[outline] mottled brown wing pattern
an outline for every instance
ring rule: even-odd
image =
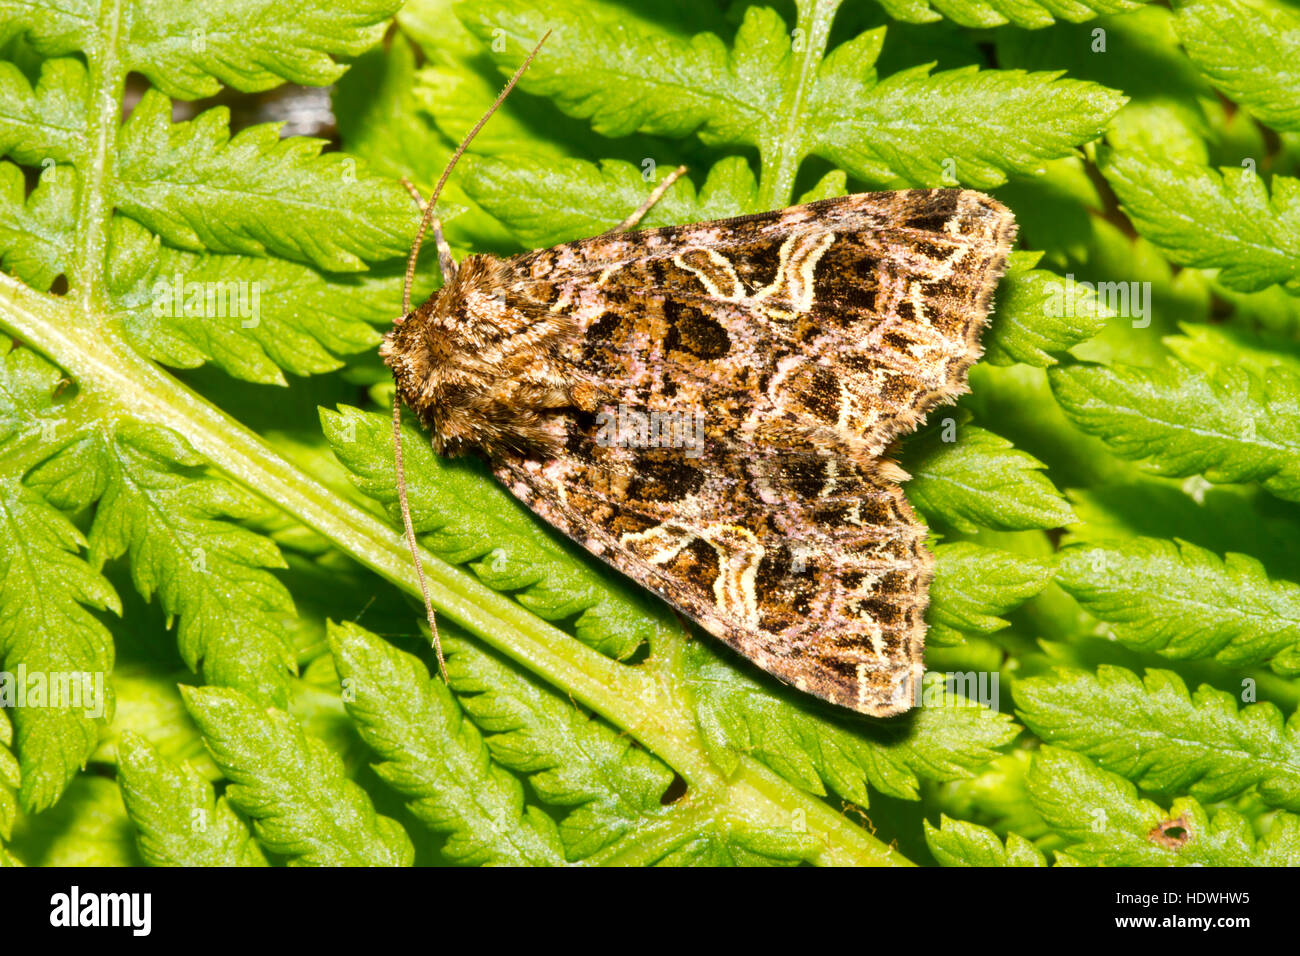
[[[404,397],[434,431],[441,448],[476,447],[490,459],[500,479],[540,516],[673,604],[761,667],[804,690],[863,713],[882,716],[908,709],[917,690],[932,562],[919,524],[897,484],[907,476],[886,456],[892,441],[916,427],[930,409],[962,392],[1016,228],[1008,210],[982,194],[956,189],[855,195],[738,219],[600,236],[504,260],[470,256],[447,288],[396,329],[384,346]],[[698,415],[699,447],[609,447],[608,421],[629,410],[647,416]]]
[[[516,291],[574,316],[584,341],[570,354],[611,404],[647,402],[650,408],[709,407],[720,429],[735,424],[759,439],[813,441],[841,445],[859,461],[879,456],[898,435],[910,432],[933,406],[965,390],[965,370],[980,356],[979,337],[1014,234],[1014,223],[1004,207],[980,193],[954,190],[862,194],[750,217],[591,239],[529,254],[514,261],[524,277]]]
[[[818,449],[772,448],[724,438],[710,440],[700,455],[686,458],[680,449],[627,449],[596,445],[591,424],[572,419],[568,454],[546,461],[517,457],[497,463],[497,475],[509,489],[545,520],[674,605],[756,664],[800,689],[840,705],[868,713],[896,712],[907,707],[920,672],[924,609],[933,561],[923,545],[924,533],[896,483],[876,465],[865,467]]]
[[[619,405],[647,412],[702,411],[706,452],[693,460],[678,449],[611,450],[597,447],[593,424],[568,415],[555,425],[566,437],[566,455],[544,463],[522,459],[500,463],[498,474],[539,515],[672,603],[761,667],[801,689],[860,712],[883,715],[909,708],[919,683],[932,558],[923,545],[924,533],[897,484],[903,473],[881,456],[896,437],[911,430],[933,406],[965,390],[965,371],[977,357],[991,297],[1015,230],[1005,209],[976,192],[934,191],[855,196],[732,221],[597,238],[520,257],[518,292],[574,316],[582,336],[569,357],[598,390],[601,412],[615,416]]]

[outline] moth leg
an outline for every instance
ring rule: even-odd
[[[456,264],[449,245],[444,236],[439,218],[435,215],[432,219],[431,225],[438,254],[441,273],[443,277],[444,284],[449,284],[455,275],[456,271]]]
[[[403,176],[398,180],[406,189],[412,197],[418,208],[422,211],[424,206],[424,200],[418,189],[410,180]]]
[[[451,249],[444,236],[439,218],[435,216],[430,220],[436,247],[438,251],[440,268],[444,279],[444,283],[450,282],[456,271],[456,264],[452,256]],[[399,180],[411,195],[417,206],[422,211],[425,207],[425,203],[418,188],[404,176]]]
[[[607,231],[606,235],[633,229],[673,184],[676,180],[686,173],[687,169],[686,165],[681,165],[671,172],[655,188],[639,208],[617,226]]]

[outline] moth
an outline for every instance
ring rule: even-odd
[[[455,264],[431,211],[446,174],[424,210],[438,240],[445,285],[395,324],[380,349],[396,380],[395,422],[403,402],[419,416],[440,455],[482,455],[502,484],[546,522],[663,599],[759,667],[808,694],[864,714],[887,717],[912,707],[919,687],[933,557],[899,483],[908,477],[889,454],[895,441],[918,427],[930,410],[967,390],[966,372],[981,354],[980,337],[1017,228],[1011,212],[987,195],[955,188],[856,194],[727,220],[635,231],[636,213],[617,231],[507,258],[474,254]],[[416,551],[406,508],[407,543]]]

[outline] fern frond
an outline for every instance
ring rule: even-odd
[[[1182,679],[1170,671],[1149,670],[1143,679],[1123,668],[1102,665],[1095,675],[1080,670],[1058,669],[1049,675],[1017,681],[1012,689],[1020,718],[1045,741],[1086,755],[1103,768],[1127,777],[1149,793],[1187,793],[1204,803],[1225,800],[1255,786],[1267,804],[1293,811],[1300,809],[1300,721],[1285,725],[1278,709],[1268,702],[1239,708],[1235,696],[1203,685],[1190,695]]]

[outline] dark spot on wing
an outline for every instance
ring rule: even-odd
[[[700,469],[689,464],[676,449],[666,449],[664,453],[641,455],[636,459],[634,476],[629,491],[629,498],[658,501],[678,501],[695,493],[704,485],[705,475]]]
[[[731,340],[726,330],[713,318],[700,309],[669,298],[664,302],[664,315],[670,326],[665,339],[667,349],[683,351],[702,359],[716,359],[727,355],[731,348]]]

